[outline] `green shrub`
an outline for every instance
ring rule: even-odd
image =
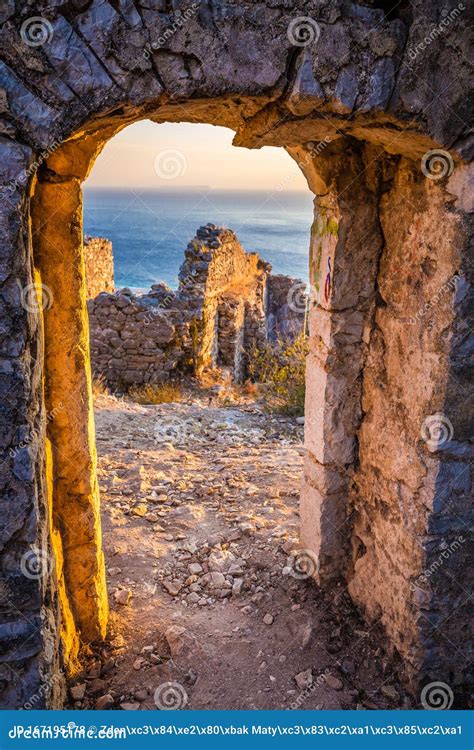
[[[287,415],[302,416],[304,412],[305,390],[305,366],[308,349],[306,336],[302,333],[293,341],[280,339],[274,344],[267,343],[252,351],[249,360],[249,376],[253,381],[261,383],[264,397],[268,408],[272,411]]]

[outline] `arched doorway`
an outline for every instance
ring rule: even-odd
[[[237,131],[236,143],[252,148],[268,143],[287,148],[300,164],[317,199],[311,244],[310,267],[316,292],[308,373],[306,478],[302,499],[302,542],[318,556],[320,580],[346,575],[350,593],[370,618],[380,618],[391,644],[403,655],[410,679],[445,678],[462,671],[465,594],[441,574],[426,576],[446,540],[458,535],[464,514],[466,465],[458,456],[468,428],[455,397],[465,386],[459,360],[465,335],[463,301],[453,295],[454,277],[464,289],[466,236],[466,168],[444,150],[442,171],[430,171],[430,155],[440,142],[462,146],[463,126],[453,125],[449,114],[439,112],[437,129],[408,119],[400,73],[395,84],[394,67],[403,49],[400,19],[386,18],[378,9],[305,24],[306,34],[295,36],[295,14],[273,10],[272,23],[247,24],[237,14],[216,20],[203,7],[162,42],[154,37],[171,23],[153,10],[145,20],[137,13],[119,14],[112,7],[105,18],[90,10],[56,12],[45,26],[44,52],[64,86],[39,73],[34,88],[42,93],[41,101],[24,88],[24,61],[13,49],[7,80],[12,119],[19,124],[20,134],[5,143],[6,254],[6,431],[5,494],[8,510],[6,541],[8,627],[5,636],[11,663],[27,678],[18,694],[12,670],[2,673],[8,704],[22,704],[21,695],[57,669],[61,654],[57,633],[61,631],[70,662],[77,648],[77,631],[85,641],[103,636],[107,620],[95,470],[82,258],[81,184],[101,146],[119,129],[146,115],[156,120],[222,123]],[[54,544],[58,577],[28,579],[28,597],[19,564],[32,545],[45,552]],[[36,278],[53,291],[55,303],[41,315],[37,306],[27,306],[12,290],[30,288]],[[425,330],[424,302],[447,286],[447,304]],[[373,39],[368,58],[363,55],[352,35],[358,33]],[[466,544],[449,559],[453,570],[462,570]],[[53,689],[44,698],[48,705],[59,704],[61,691]],[[330,53],[336,36],[347,54]],[[380,26],[382,47],[373,38],[374,22]],[[21,443],[26,427],[35,437],[25,446]],[[8,20],[17,36],[23,19]],[[77,394],[63,410],[64,393]],[[63,52],[71,33],[78,43]],[[454,615],[448,636],[442,623]],[[75,519],[73,535],[67,530],[71,517]],[[36,107],[21,106],[31,96]],[[13,498],[22,499],[12,512]]]

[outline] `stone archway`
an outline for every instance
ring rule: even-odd
[[[307,383],[307,450],[301,512],[303,545],[318,557],[321,583],[345,576],[351,594],[369,618],[380,618],[390,646],[402,654],[412,686],[428,678],[459,682],[465,665],[466,591],[455,581],[467,554],[465,523],[468,476],[462,359],[466,336],[467,168],[461,161],[467,156],[462,90],[463,62],[456,60],[443,75],[455,77],[448,102],[434,113],[423,70],[440,72],[442,63],[418,45],[422,15],[437,18],[439,4],[427,3],[400,18],[385,18],[383,10],[354,5],[327,8],[311,2],[284,10],[269,3],[216,7],[211,3],[182,4],[181,15],[166,6],[157,11],[95,0],[73,10],[66,1],[52,12],[36,4],[40,20],[6,10],[2,34],[9,44],[3,64],[6,114],[2,148],[4,247],[0,277],[5,336],[2,348],[3,460],[0,475],[4,500],[3,704],[18,707],[39,691],[44,706],[60,706],[62,689],[58,673],[63,662],[73,671],[79,643],[103,637],[107,620],[93,430],[82,246],[81,184],[101,147],[116,131],[137,120],[205,122],[234,128],[236,145],[253,148],[268,144],[286,147],[302,168],[317,199],[310,251],[310,271],[314,287]],[[33,553],[36,564],[55,560],[54,571],[25,574],[25,563]],[[435,83],[438,98],[451,82],[442,75]],[[460,34],[456,14],[445,34]],[[440,556],[458,539],[456,554]]]

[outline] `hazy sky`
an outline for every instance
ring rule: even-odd
[[[265,147],[253,150],[232,146],[233,130],[207,125],[180,123],[155,124],[149,121],[143,121],[128,127],[108,142],[98,158],[87,181],[87,186],[148,187],[208,186],[219,189],[307,190],[306,182],[298,166],[283,148]]]

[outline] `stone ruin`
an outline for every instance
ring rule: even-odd
[[[92,237],[86,236],[84,239],[84,258],[87,287],[87,294],[88,298],[92,298],[96,296],[101,292],[113,292],[115,288],[114,277],[114,261],[113,257],[112,244],[108,239],[100,237]]]
[[[88,262],[86,268],[92,369],[114,388],[125,389],[132,385],[158,383],[187,374],[201,374],[204,369],[224,367],[237,382],[246,376],[247,362],[252,350],[268,339],[275,341],[278,337],[293,338],[304,328],[306,298],[300,291],[306,287],[302,280],[270,273],[272,267],[255,253],[246,253],[232,230],[208,224],[200,228],[185,250],[185,258],[179,273],[179,285],[176,292],[164,283],[154,284],[147,294],[135,294],[128,289],[113,291],[113,267],[110,262],[111,243],[97,237],[86,244]],[[292,303],[293,290],[297,290],[299,307]]]

